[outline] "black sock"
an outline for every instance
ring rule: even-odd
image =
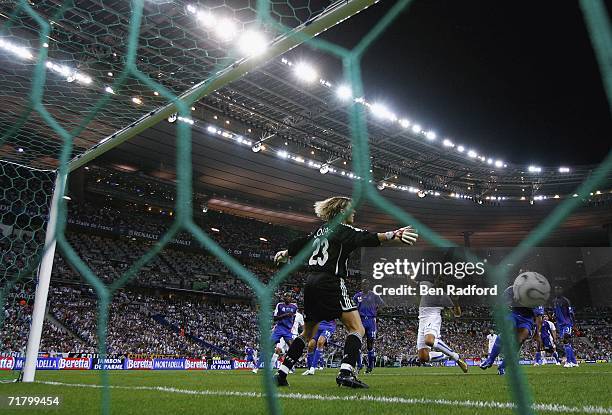
[[[361,336],[356,333],[352,333],[347,336],[345,342],[344,349],[344,353],[340,368],[342,373],[349,374],[345,372],[352,373],[357,362],[358,357],[362,344]]]
[[[278,372],[278,376],[286,377],[289,372],[302,355],[306,344],[305,340],[301,336],[297,336],[293,341]]]

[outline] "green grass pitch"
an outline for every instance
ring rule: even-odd
[[[317,372],[315,376],[303,377],[300,370],[290,377],[291,387],[281,389],[281,405],[285,414],[354,414],[363,413],[386,414],[508,414],[513,412],[507,405],[511,400],[505,378],[497,375],[494,368],[484,371],[472,366],[468,374],[461,373],[458,368],[402,368],[376,369],[373,374],[361,377],[371,386],[366,390],[353,390],[336,387],[334,378],[337,371],[330,369]],[[258,414],[266,413],[265,400],[260,394],[262,390],[262,374],[255,375],[248,371],[118,371],[109,373],[112,388],[110,409],[113,414]],[[538,413],[599,413],[612,414],[612,366],[608,364],[584,365],[578,368],[565,368],[556,366],[528,367],[526,371]],[[61,395],[62,401],[61,408],[49,411],[41,410],[0,408],[2,414],[20,414],[29,413],[94,414],[100,412],[100,389],[92,386],[100,383],[99,373],[91,371],[38,371],[37,382],[58,382],[62,384],[38,383],[0,383],[0,396],[38,396]],[[0,379],[10,379],[16,377],[13,372],[0,373]]]

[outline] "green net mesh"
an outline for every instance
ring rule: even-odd
[[[67,209],[62,197],[69,172],[171,114],[189,118],[194,102],[266,61],[303,42],[340,60],[354,96],[363,96],[359,60],[395,18],[411,4],[410,0],[399,0],[351,51],[314,36],[374,3],[362,0],[338,2],[300,0],[280,1],[218,0],[192,4],[179,1],[25,1],[0,2],[0,57],[3,66],[0,77],[2,107],[0,113],[0,179],[2,183],[2,285],[2,303],[8,299],[15,284],[31,282],[44,250],[44,237],[53,184],[57,173],[58,224],[50,229],[64,257],[95,290],[98,297],[98,333],[100,354],[104,355],[109,302],[114,292],[126,284],[180,232],[188,232],[251,287],[260,304],[259,324],[264,361],[269,361],[272,344],[264,333],[271,325],[271,299],[277,287],[311,252],[303,251],[293,263],[284,267],[265,285],[220,247],[193,221],[192,210],[190,123],[176,123],[177,161],[176,217],[171,228],[117,280],[106,286],[78,256],[64,235]],[[353,172],[363,180],[354,180],[353,195],[356,209],[366,200],[402,223],[410,223],[419,229],[421,236],[437,247],[453,245],[380,195],[371,181],[365,109],[353,102],[348,108],[348,121],[351,129]],[[599,63],[608,99],[612,102],[612,29],[603,1],[583,0],[581,6]],[[567,199],[521,243],[506,262],[515,262],[563,221],[579,203],[578,199]],[[532,413],[531,395],[514,353],[508,353],[509,381],[517,412]],[[254,51],[237,50],[231,40],[254,29],[274,41],[265,53],[244,59]],[[612,170],[611,154],[576,192],[586,197]],[[505,350],[511,350],[513,339],[501,305],[495,306],[495,316],[503,337]],[[270,413],[280,413],[269,366],[263,381]],[[108,374],[101,370],[102,413],[110,412],[111,400]],[[503,269],[490,272],[496,281],[506,281]]]
[[[50,199],[52,194],[55,172],[51,171],[33,169],[21,165],[0,160],[0,180],[2,192],[0,207],[0,304],[7,300],[12,303],[24,299],[24,293],[33,291],[35,284],[35,272],[38,266],[44,242]],[[3,312],[0,316],[0,328],[5,317]],[[10,339],[1,338],[3,344]]]

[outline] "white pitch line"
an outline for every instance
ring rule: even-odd
[[[460,400],[392,397],[354,394],[349,396],[292,393],[279,393],[278,397],[283,398],[301,400],[336,401],[357,401],[392,404],[415,405],[425,405],[456,406],[486,409],[515,409],[515,404],[511,402]],[[263,398],[265,394],[257,392],[200,390],[179,389],[171,387],[135,386],[108,385],[109,389],[136,390],[162,392],[188,395]],[[532,409],[543,412],[566,413],[612,414],[612,407],[588,406],[569,406],[556,404],[534,403]],[[80,384],[46,381],[36,381],[36,383],[57,386],[88,388],[105,388],[101,385],[89,384]]]

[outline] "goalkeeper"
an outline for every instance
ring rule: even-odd
[[[355,304],[349,295],[342,276],[347,275],[347,265],[349,254],[358,247],[375,247],[387,242],[393,242],[411,245],[416,242],[418,235],[415,230],[408,226],[392,231],[381,233],[373,233],[353,227],[355,211],[351,211],[351,199],[347,197],[333,197],[314,203],[315,213],[324,223],[308,236],[291,242],[286,250],[278,252],[275,257],[275,263],[285,262],[308,244],[314,251],[305,264],[308,275],[304,290],[304,311],[305,323],[303,332],[294,340],[276,376],[277,384],[281,386],[288,386],[287,376],[294,365],[300,358],[309,341],[317,331],[319,322],[341,319],[348,333],[345,343],[343,357],[336,381],[338,385],[356,388],[368,388],[366,384],[357,379],[354,371],[365,331]],[[350,212],[347,216],[332,232],[330,223],[337,216]]]

